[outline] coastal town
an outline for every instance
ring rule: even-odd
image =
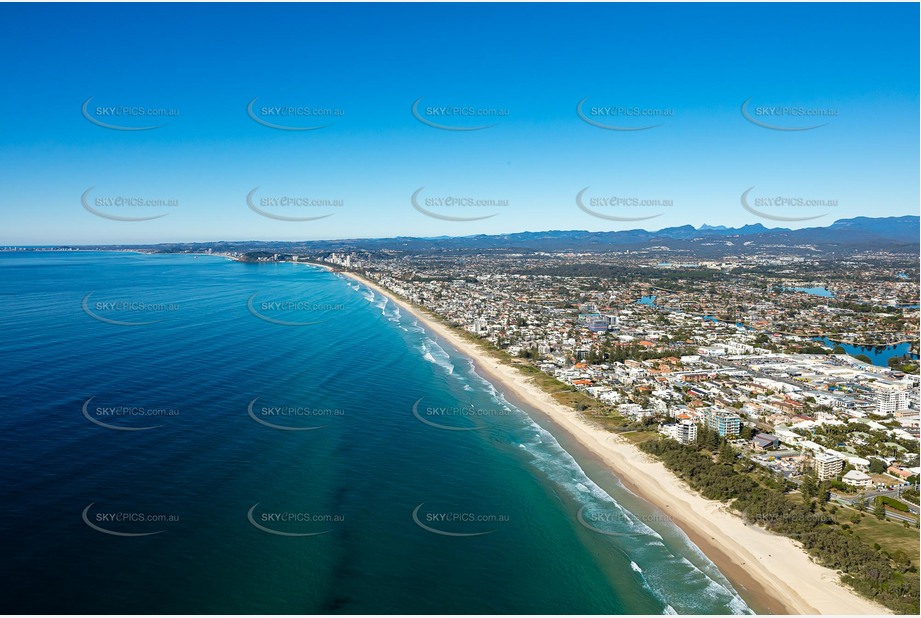
[[[343,250],[311,243],[227,243],[106,248],[116,250],[220,256],[259,269],[274,270],[283,263],[319,266],[348,281],[350,288],[376,304],[386,296],[420,325],[474,361],[479,374],[532,413],[545,414],[607,465],[630,490],[659,509],[708,555],[728,556],[719,568],[744,569],[745,576],[771,583],[777,611],[819,612],[914,613],[918,602],[919,441],[918,266],[915,256],[902,251],[852,249],[834,254],[808,246],[766,245],[738,253],[701,250],[678,251],[649,242],[647,247],[585,251],[491,247],[488,237],[479,247],[441,247],[428,240],[414,240],[422,249],[409,250],[404,239],[372,241]]]
[[[1,3],[7,112],[1,118],[4,202],[0,232],[2,399],[2,614],[12,616],[573,617],[734,616],[921,617],[921,201],[918,146],[921,2],[420,2],[58,3],[49,10],[42,1]]]
[[[919,455],[918,268],[916,258],[879,251],[830,259],[768,252],[710,260],[669,261],[656,251],[633,253],[476,253],[412,255],[330,252],[317,261],[352,274],[420,310],[489,353],[493,360],[531,377],[526,379],[581,418],[575,425],[631,442],[637,449],[629,458],[651,455],[701,496],[725,505],[742,520],[791,539],[814,563],[836,570],[847,587],[899,613],[915,612],[918,597]],[[629,475],[632,465],[622,459],[619,473]]]
[[[706,427],[731,440],[741,455],[795,486],[812,476],[828,485],[832,500],[851,509],[872,509],[881,500],[885,518],[917,527],[919,458],[918,285],[886,255],[838,264],[838,277],[808,277],[814,266],[804,259],[784,257],[671,264],[635,256],[611,277],[598,255],[420,257],[381,260],[361,253],[330,253],[323,261],[358,273],[515,358],[527,360],[544,373],[599,402],[591,411],[593,419],[608,425],[657,432],[686,444],[696,440],[699,427]]]

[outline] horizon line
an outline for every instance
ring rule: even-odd
[[[425,240],[435,240],[506,236],[524,234],[562,233],[611,234],[630,232],[658,233],[663,231],[689,227],[697,231],[708,231],[712,230],[733,231],[759,226],[766,231],[797,231],[809,229],[823,229],[831,227],[843,221],[852,221],[858,219],[872,219],[877,220],[909,218],[921,219],[921,215],[915,214],[875,217],[861,216],[838,219],[828,225],[798,228],[776,227],[768,227],[759,222],[747,224],[739,227],[729,227],[704,223],[697,227],[689,223],[681,225],[663,227],[656,230],[650,230],[643,228],[634,228],[622,230],[613,230],[591,231],[583,229],[571,229],[523,230],[515,232],[469,234],[463,235],[413,236],[403,235],[391,236],[349,237],[318,239],[304,239],[292,240],[270,239],[260,240],[256,239],[186,240],[163,240],[144,242],[123,243],[113,242],[78,243],[62,242],[46,244],[4,244],[0,246],[21,248],[65,246],[79,247],[96,246],[110,246],[141,247],[155,245],[178,244],[241,243],[253,242],[310,243],[360,241],[376,241],[402,239]]]

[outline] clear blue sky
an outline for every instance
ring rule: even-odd
[[[0,105],[0,244],[95,243],[457,235],[560,229],[609,230],[707,224],[799,227],[830,224],[841,217],[919,214],[919,8],[917,4],[507,5],[55,5],[4,5]],[[343,110],[330,127],[315,131],[282,131],[263,126],[247,116],[246,105],[258,96],[256,107],[288,105]],[[415,119],[410,106],[422,96],[421,107],[454,106],[507,110],[507,115],[487,120],[495,126],[479,131],[441,131]],[[343,200],[341,208],[263,208],[281,214],[335,214],[322,220],[290,222],[260,216],[247,206],[246,194],[259,186],[258,197],[288,196]],[[809,222],[768,222],[740,207],[740,194],[753,185],[752,196],[837,200],[835,207],[761,209],[784,215],[823,215]],[[156,220],[125,222],[95,216],[81,205],[81,195],[94,186],[86,201],[122,195],[179,201],[174,208],[96,209],[133,215],[170,213]],[[428,217],[413,208],[409,196],[424,186],[420,199],[449,196],[509,201],[502,208],[428,208],[447,215],[498,214],[486,220],[457,222]],[[608,196],[673,201],[670,207],[595,208],[596,212],[626,216],[663,213],[655,219],[633,223],[596,218],[578,209],[574,196],[587,186],[586,198]],[[646,131],[610,131],[591,126],[576,115],[576,105],[585,98],[584,108],[615,106],[674,111],[671,116],[654,119],[591,116],[599,122],[623,127],[662,123]],[[739,108],[750,97],[750,115],[772,105],[836,111],[834,117],[756,116],[766,124],[792,128],[828,123],[808,131],[776,131],[745,120]],[[101,116],[94,111],[101,105],[176,109],[180,115],[163,119]],[[90,116],[121,126],[164,125],[149,131],[119,131],[98,126],[82,115],[81,105],[92,96]],[[481,119],[425,117],[439,124],[469,128]],[[262,117],[296,127],[324,123],[326,119]]]

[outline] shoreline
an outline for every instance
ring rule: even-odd
[[[720,570],[754,611],[779,614],[893,614],[887,608],[859,595],[842,584],[836,572],[814,563],[805,551],[792,540],[746,523],[720,502],[704,499],[662,464],[619,436],[591,425],[573,410],[559,403],[515,368],[491,357],[476,345],[462,338],[450,328],[390,291],[358,274],[315,264],[329,271],[339,273],[385,296],[415,317],[420,323],[474,361],[478,370],[498,387],[511,391],[519,399],[536,410],[564,431],[601,462],[633,493],[663,511]]]

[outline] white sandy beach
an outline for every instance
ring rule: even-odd
[[[473,344],[413,306],[372,282],[351,273],[342,273],[388,297],[414,316],[427,328],[473,359],[483,376],[545,414],[606,464],[626,486],[649,502],[663,510],[720,569],[749,602],[771,613],[807,614],[892,614],[888,609],[862,597],[840,583],[836,572],[813,563],[805,551],[792,540],[747,524],[721,503],[703,498],[658,462],[619,436],[592,426],[574,411],[560,404],[515,368],[498,362]]]

